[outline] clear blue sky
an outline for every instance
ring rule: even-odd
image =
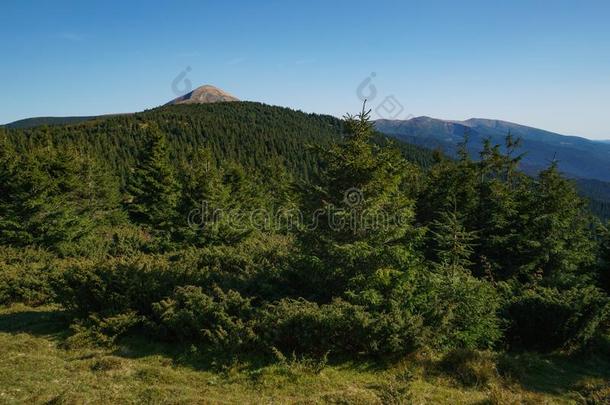
[[[189,67],[186,77],[195,86],[210,82],[242,99],[337,115],[360,109],[357,87],[374,72],[371,83],[377,93],[370,104],[375,108],[392,95],[402,107],[398,118],[423,115],[447,119],[478,117],[503,119],[564,133],[610,140],[610,1],[394,1],[269,1],[259,5],[249,1],[98,1],[3,1],[0,8],[0,124],[31,116],[86,115],[137,111],[156,106],[175,97],[172,81]],[[371,96],[370,85],[358,94]]]

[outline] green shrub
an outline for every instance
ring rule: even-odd
[[[133,311],[146,317],[153,313],[152,304],[169,296],[176,286],[191,283],[198,277],[189,270],[189,265],[173,265],[166,257],[151,255],[139,255],[133,257],[125,258],[109,259],[105,261],[72,266],[64,272],[63,277],[56,284],[58,299],[66,308],[74,312],[76,316],[84,318],[95,313],[102,318],[126,312]]]
[[[462,348],[471,349],[489,349],[502,337],[501,321],[498,313],[500,308],[500,297],[491,284],[484,280],[479,280],[460,269],[453,269],[454,271],[427,274],[421,293],[424,300],[420,306],[426,310],[425,321],[432,334],[427,339],[428,343],[440,349]]]
[[[201,287],[191,286],[177,287],[171,296],[153,305],[155,320],[159,323],[163,335],[178,338],[183,341],[199,341],[221,348],[234,350],[254,342],[254,332],[251,325],[253,310],[249,299],[243,297],[236,291],[225,292],[217,287],[212,289],[212,294],[206,294]]]
[[[92,315],[88,318],[77,322],[71,325],[72,335],[62,344],[68,348],[76,348],[106,346],[110,347],[121,337],[127,334],[137,327],[147,325],[146,318],[138,315],[132,311],[104,318],[100,318],[96,315]]]
[[[108,237],[107,248],[108,254],[113,257],[137,255],[139,252],[146,251],[148,245],[151,241],[152,237],[142,230],[141,228],[132,226],[113,227]]]
[[[16,249],[0,246],[0,304],[6,305],[19,302],[34,306],[49,303],[54,300],[54,292],[51,286],[51,280],[56,277],[61,271],[63,261],[54,258],[52,254],[42,250],[31,248]]]
[[[505,309],[505,315],[510,324],[507,334],[507,339],[511,345],[528,349],[547,351],[562,348],[579,348],[585,346],[596,337],[610,314],[610,305],[608,297],[601,291],[594,286],[576,287],[566,290],[538,286],[521,292],[510,299]]]
[[[417,323],[401,319],[394,314],[368,312],[364,307],[338,299],[329,304],[320,305],[301,299],[297,300],[285,299],[261,309],[258,330],[259,338],[269,347],[274,347],[286,353],[293,352],[315,356],[322,356],[329,352],[333,354],[371,354],[408,352],[414,349],[417,333]]]

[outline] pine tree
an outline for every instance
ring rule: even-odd
[[[187,241],[199,246],[225,241],[222,235],[221,228],[222,215],[226,213],[231,197],[229,187],[223,183],[224,174],[221,168],[217,165],[211,150],[207,148],[201,148],[195,152],[189,163],[184,165],[181,178],[182,188],[182,197],[179,209],[181,217],[185,220],[181,227],[183,238]]]
[[[509,135],[506,141],[506,153],[502,153],[500,145],[492,145],[487,139],[484,144],[480,160],[477,164],[478,176],[480,180],[477,187],[478,201],[470,226],[479,232],[479,246],[478,251],[479,261],[476,273],[481,276],[491,274],[494,278],[505,279],[513,275],[518,265],[519,254],[514,250],[518,240],[519,202],[523,197],[522,190],[517,191],[514,186],[518,181],[518,175],[515,171],[521,156],[512,157],[513,150],[517,146]]]
[[[2,243],[17,246],[35,245],[48,248],[62,255],[69,255],[86,253],[82,243],[105,221],[106,215],[116,207],[116,201],[107,196],[112,193],[113,186],[107,186],[94,181],[88,171],[96,166],[93,160],[72,149],[64,150],[57,150],[49,146],[34,150],[25,156],[17,156],[10,153],[10,147],[5,148],[0,159],[0,188],[3,192],[0,196],[0,239]]]
[[[372,278],[380,276],[380,271],[396,275],[404,269],[414,265],[419,260],[415,248],[421,239],[421,232],[413,226],[414,201],[410,196],[407,182],[415,168],[404,160],[398,151],[392,147],[378,148],[371,143],[373,128],[369,118],[370,111],[364,110],[356,116],[345,116],[346,135],[343,142],[324,151],[325,161],[318,185],[306,189],[303,196],[306,216],[306,220],[312,220],[311,226],[300,235],[303,248],[324,265],[324,274],[319,281],[318,294],[324,297],[339,295],[349,289],[354,294],[358,295],[368,289]]]
[[[525,228],[521,234],[530,241],[527,245],[520,244],[521,254],[527,257],[528,262],[521,270],[530,277],[534,275],[546,278],[548,282],[568,282],[579,274],[583,274],[590,270],[595,260],[594,251],[593,235],[590,227],[591,219],[585,203],[579,196],[574,185],[560,175],[556,161],[549,168],[541,172],[536,181],[527,206],[529,213]]]
[[[438,219],[431,224],[432,234],[436,252],[436,262],[440,265],[450,268],[469,269],[473,262],[470,260],[474,252],[474,244],[476,240],[476,236],[474,232],[466,230],[455,209],[452,211],[446,211],[441,213]]]
[[[26,229],[26,225],[23,221],[19,214],[22,206],[17,200],[18,193],[20,192],[20,178],[18,177],[21,172],[18,167],[20,158],[15,151],[7,136],[4,134],[4,130],[0,128],[0,162],[0,242],[3,244],[26,244],[32,240]]]
[[[129,179],[127,208],[131,218],[134,222],[142,225],[151,231],[154,236],[158,237],[162,244],[168,243],[177,227],[178,215],[177,211],[180,197],[180,185],[176,178],[175,171],[170,159],[166,137],[155,124],[150,123],[146,134],[147,143],[137,166]]]

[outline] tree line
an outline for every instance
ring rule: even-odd
[[[486,142],[479,159],[471,159],[464,142],[456,159],[408,145],[395,143],[375,133],[367,111],[341,120],[252,103],[223,103],[206,106],[170,106],[130,116],[113,117],[69,126],[0,131],[0,302],[59,303],[68,310],[78,336],[111,343],[125,334],[146,332],[160,339],[192,343],[221,353],[297,353],[305,355],[392,356],[426,347],[441,350],[464,347],[478,349],[578,350],[593,346],[598,338],[608,332],[610,307],[610,232],[591,212],[572,182],[563,177],[554,163],[534,177],[519,172],[519,140],[508,137],[503,147]],[[317,227],[276,227],[262,229],[251,222],[237,228],[229,220],[211,220],[196,228],[187,219],[205,201],[207,209],[300,212],[307,217],[334,218],[317,222]]]

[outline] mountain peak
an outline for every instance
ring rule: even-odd
[[[239,99],[216,87],[211,85],[203,85],[182,96],[176,98],[167,103],[167,105],[180,104],[201,104],[221,102],[239,101]]]

